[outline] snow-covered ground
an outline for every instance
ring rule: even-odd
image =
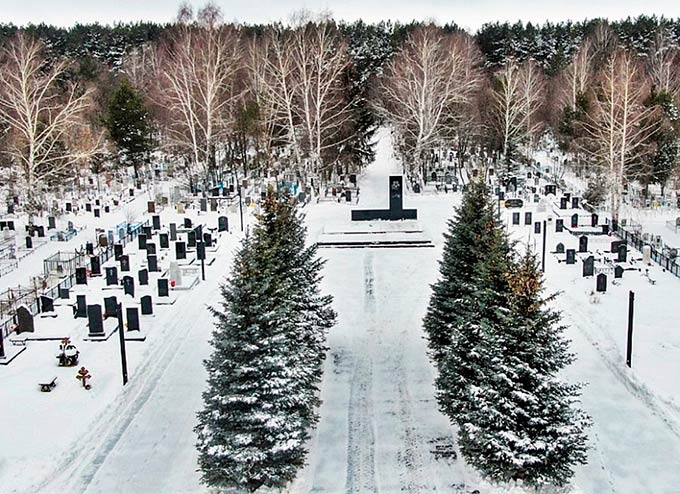
[[[146,343],[128,343],[131,381],[121,388],[116,340],[89,345],[86,365],[92,366],[94,388],[88,392],[79,388],[72,369],[57,369],[51,342],[36,344],[9,366],[0,369],[0,490],[15,493],[208,493],[199,483],[194,442],[195,413],[200,409],[205,377],[202,361],[210,352],[208,341],[213,322],[204,307],[218,301],[218,282],[228,273],[230,257],[238,237],[226,237],[206,281],[178,295],[176,304],[159,308]],[[421,323],[438,270],[443,231],[460,194],[405,195],[404,207],[418,209],[418,225],[436,247],[411,249],[319,249],[326,262],[323,288],[333,295],[339,323],[329,333],[329,351],[321,393],[320,423],[310,443],[309,462],[288,490],[293,493],[322,492],[422,492],[495,493],[507,491],[484,484],[456,453],[455,431],[438,409],[433,394],[433,369],[427,357]],[[565,379],[584,382],[583,407],[593,418],[589,465],[577,468],[573,491],[585,493],[680,493],[679,387],[676,383],[680,368],[680,333],[674,330],[680,281],[657,267],[650,268],[653,286],[639,272],[627,271],[617,287],[610,282],[608,292],[592,303],[593,278],[581,278],[581,265],[567,266],[549,253],[546,268],[549,289],[563,291],[556,303],[563,315],[578,361],[564,372]],[[387,175],[398,172],[387,133],[381,133],[376,160],[360,179],[359,207],[387,207]],[[326,202],[306,207],[311,242],[325,231],[349,230],[351,205]],[[637,299],[633,370],[624,364],[627,290],[635,290]],[[35,378],[59,373],[60,382],[52,393],[39,393]],[[549,252],[561,241],[569,248],[577,245],[577,237],[549,232]],[[541,247],[528,227],[511,228],[513,236]],[[591,238],[590,251],[606,250],[606,238],[600,244]]]

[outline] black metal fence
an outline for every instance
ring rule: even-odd
[[[23,302],[18,305],[26,305],[32,314],[36,314],[40,312],[39,296],[44,295],[54,299],[58,298],[60,289],[71,289],[75,284],[75,272],[68,275],[58,283],[41,291],[40,293],[36,293],[34,299]],[[86,255],[84,246],[81,246],[76,263],[78,267],[82,267],[91,268],[91,257],[99,256],[100,265],[102,265],[114,256],[114,246],[110,244],[105,247],[100,247],[98,251],[92,256]],[[149,219],[133,226],[129,226],[127,234],[119,241],[125,246],[136,238],[145,226],[149,226]],[[17,323],[16,318],[16,313],[0,323],[0,337],[4,339],[9,335]]]
[[[606,223],[610,224],[611,230],[616,233],[619,237],[627,242],[627,244],[632,246],[641,251],[645,245],[649,246],[651,250],[651,259],[656,263],[680,279],[680,265],[676,263],[676,257],[672,257],[657,250],[650,242],[643,239],[641,234],[637,232],[629,230],[619,224],[613,226],[608,218]]]

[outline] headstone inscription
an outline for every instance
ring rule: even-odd
[[[117,285],[118,283],[118,279],[117,275],[118,275],[117,267],[113,266],[114,267],[107,267],[105,268],[106,276],[106,285],[108,286]]]
[[[134,284],[134,278],[131,276],[124,276],[122,280],[123,284],[124,292],[124,294],[134,297],[135,293]]]
[[[121,255],[119,258],[121,272],[129,272],[130,270],[130,265],[129,256],[127,255]]]

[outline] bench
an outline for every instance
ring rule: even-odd
[[[41,392],[51,392],[51,391],[56,385],[56,383],[57,377],[54,377],[52,381],[48,383],[38,383],[41,389]]]

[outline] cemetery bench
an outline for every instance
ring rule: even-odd
[[[51,391],[56,385],[57,377],[54,377],[52,381],[47,383],[37,383],[40,387],[41,392],[51,392]]]

